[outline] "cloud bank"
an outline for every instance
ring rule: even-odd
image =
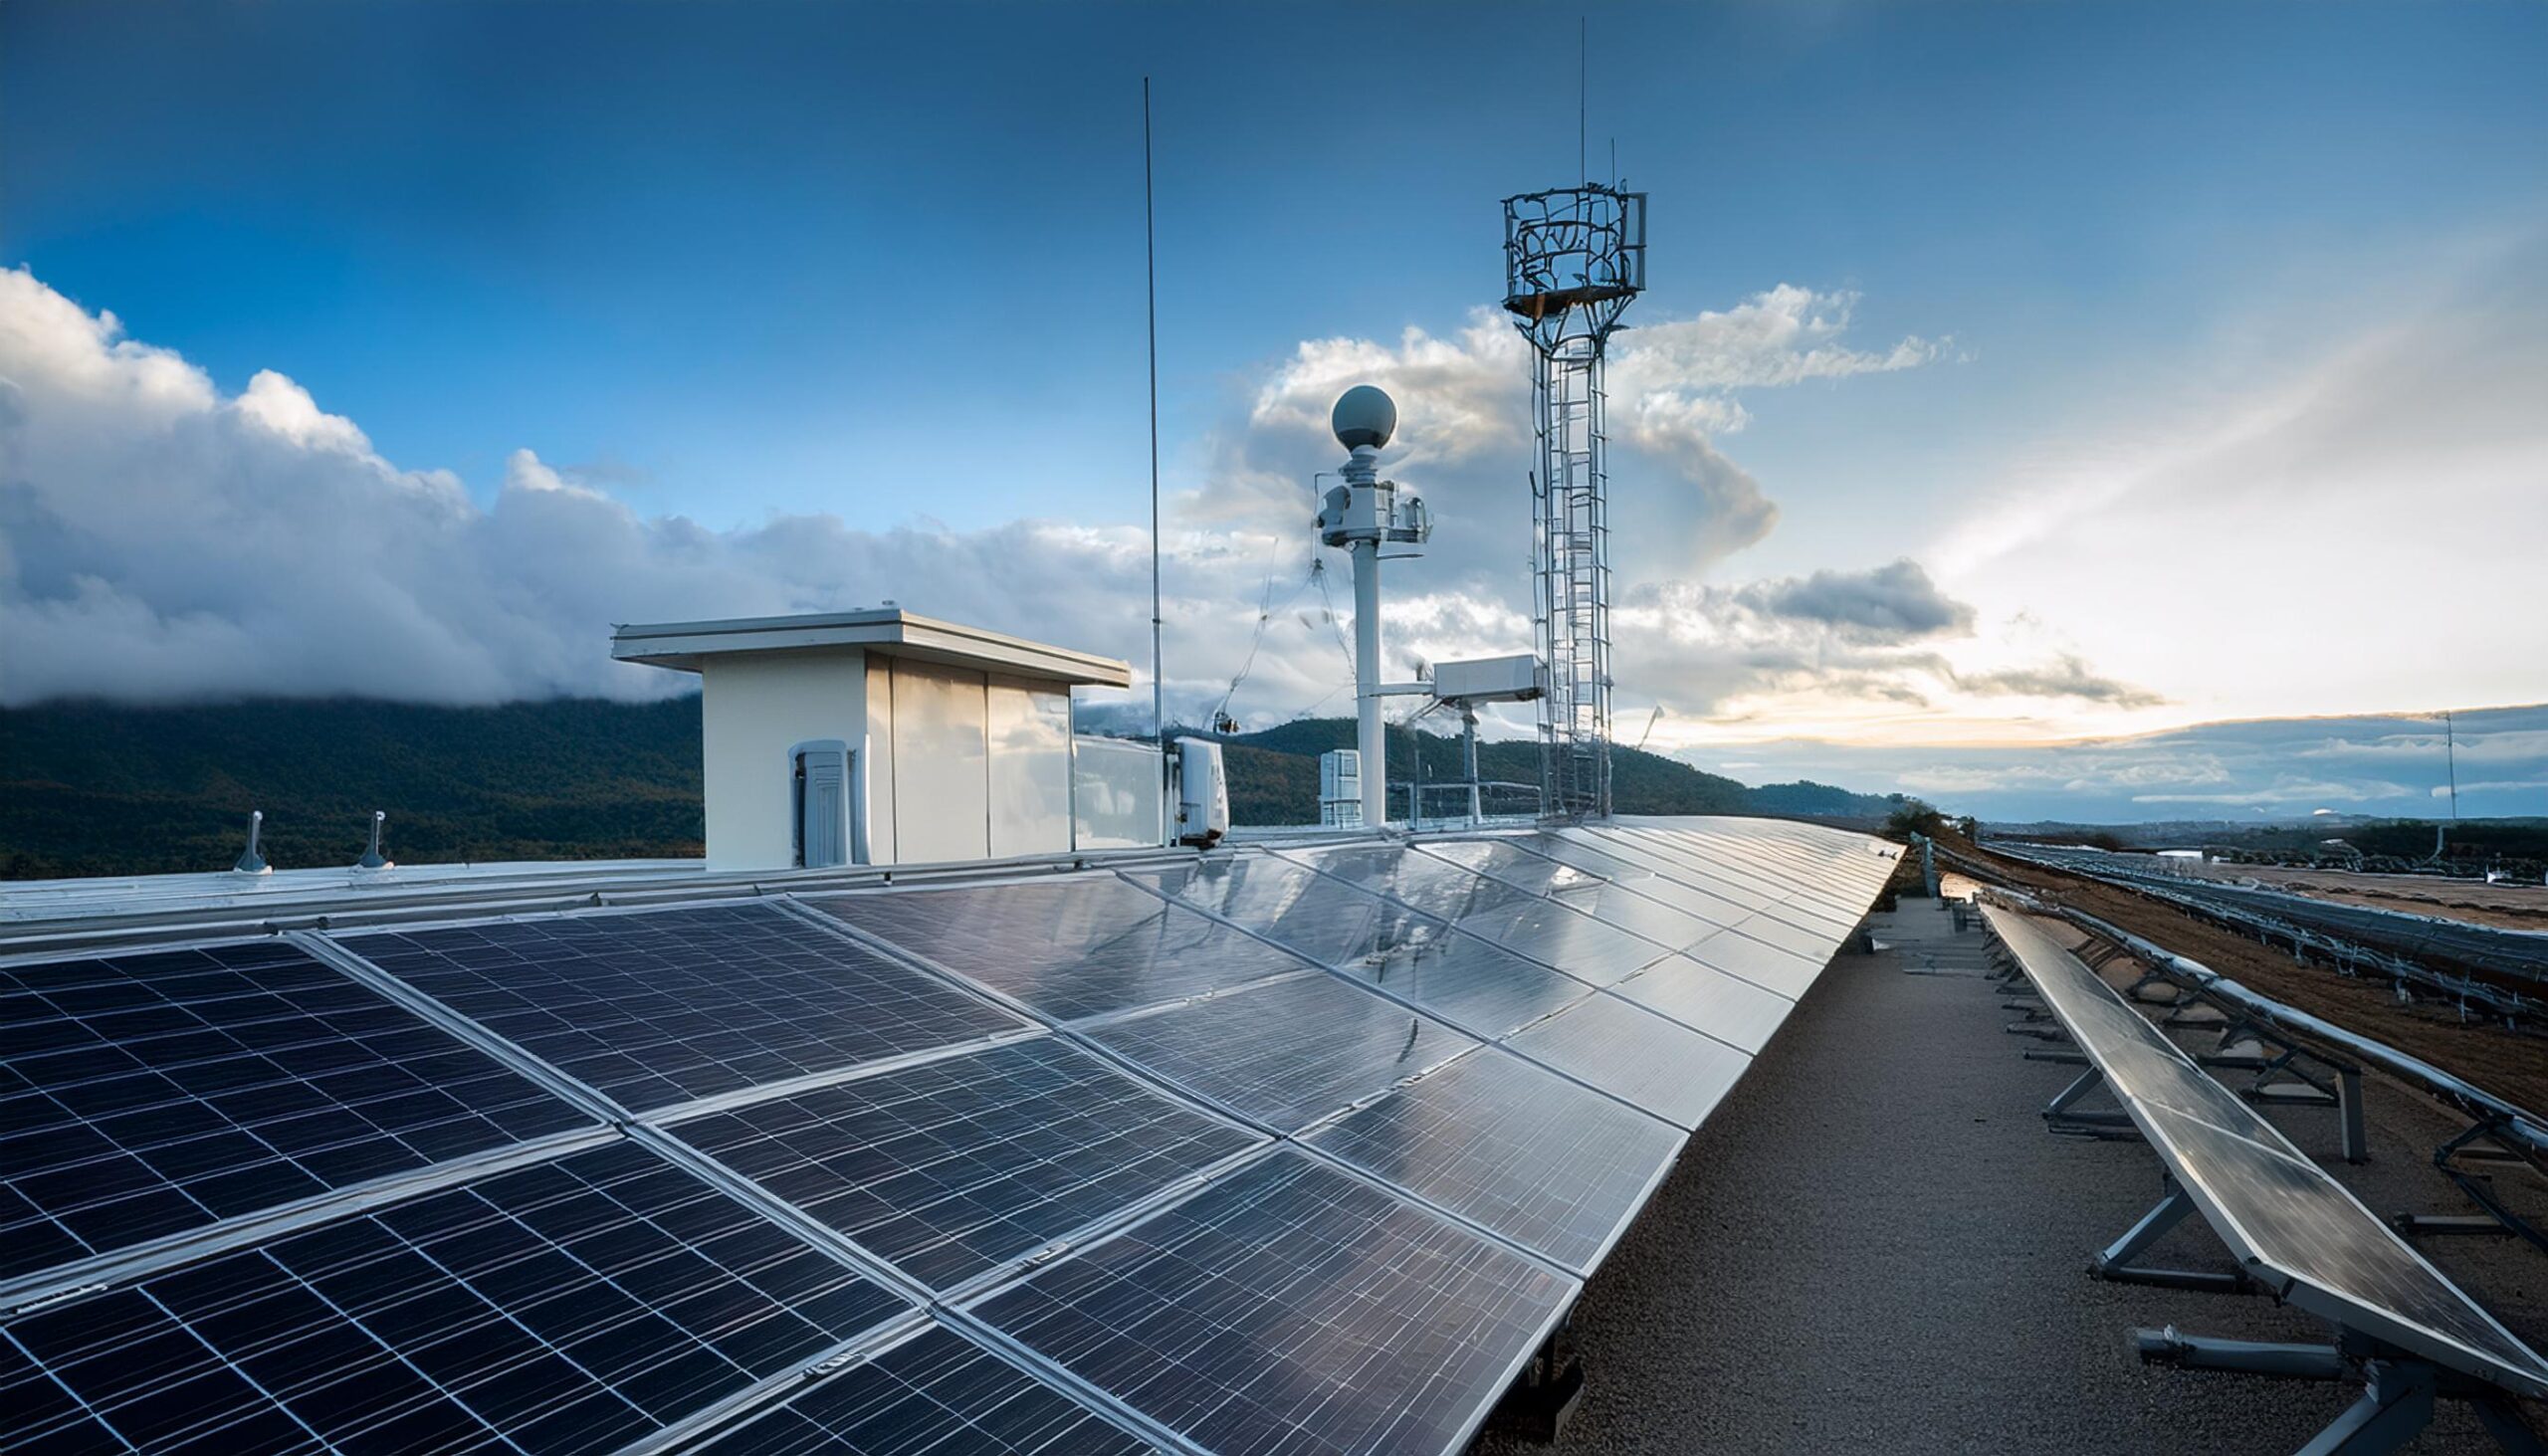
[[[974,532],[789,515],[732,531],[633,511],[605,488],[519,449],[483,501],[452,473],[385,460],[355,421],[331,413],[286,374],[267,369],[227,396],[202,369],[17,271],[0,272],[0,704],[83,696],[161,703],[259,696],[357,695],[444,704],[564,696],[648,697],[684,690],[687,679],[608,661],[612,622],[838,609],[882,601],[1140,660],[1147,658],[1149,539],[1138,527],[1030,520]],[[1311,340],[1265,370],[1251,400],[1213,435],[1201,480],[1175,499],[1164,550],[1172,710],[1191,718],[1222,702],[1257,724],[1340,703],[1350,579],[1305,530],[1311,475],[1336,463],[1326,409],[1347,383],[1377,381],[1398,396],[1405,428],[1386,465],[1434,500],[1443,526],[1423,561],[1391,577],[1391,656],[1413,661],[1527,647],[1527,359],[1514,330],[1481,310],[1452,336]],[[1868,352],[1845,343],[1850,297],[1782,285],[1725,312],[1660,322],[1628,336],[1611,375],[1624,429],[1617,460],[1622,615],[1655,625],[1652,644],[1621,652],[1621,679],[1677,713],[1704,713],[1746,696],[1802,690],[1918,697],[1901,675],[1952,678],[1926,644],[1972,634],[1975,616],[1910,560],[1782,580],[1703,585],[1698,578],[1773,526],[1776,506],[1715,441],[1745,427],[1744,391],[1919,366],[1941,346],[1918,338]]]

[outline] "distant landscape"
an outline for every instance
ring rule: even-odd
[[[467,710],[352,700],[280,700],[211,707],[142,708],[76,702],[0,712],[0,878],[27,879],[227,869],[239,854],[250,810],[266,811],[265,855],[280,868],[349,865],[362,850],[370,811],[388,812],[387,850],[410,863],[698,855],[702,850],[700,700],[691,696],[647,705],[569,699]],[[1753,787],[1656,754],[1621,748],[1614,759],[1614,791],[1620,812],[1804,815],[1876,821],[1894,806],[1887,798],[1805,781]],[[1309,719],[1225,739],[1234,820],[1243,824],[1305,824],[1317,821],[1318,753],[1353,743],[1350,719]],[[1392,762],[1404,774],[1419,743],[1426,777],[1437,782],[1458,773],[1456,739],[1394,729]],[[1481,773],[1489,779],[1536,780],[1535,745],[1510,741],[1481,743]]]

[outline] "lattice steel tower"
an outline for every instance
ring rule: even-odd
[[[1611,809],[1609,578],[1602,379],[1606,340],[1626,306],[1644,287],[1645,195],[1589,183],[1581,187],[1523,195],[1506,199],[1507,310],[1535,348],[1534,401],[1540,466],[1532,478],[1535,518],[1535,632],[1549,678],[1539,717],[1543,814],[1566,819],[1607,815]]]

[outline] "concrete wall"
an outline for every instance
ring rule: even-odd
[[[793,770],[788,751],[797,743],[828,738],[844,739],[855,752],[865,734],[868,696],[864,653],[854,647],[802,653],[761,653],[704,658],[703,758],[708,863],[711,870],[787,868],[793,861]]]

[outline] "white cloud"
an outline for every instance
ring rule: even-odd
[[[718,531],[679,516],[641,516],[590,477],[517,449],[484,505],[450,472],[400,466],[287,375],[266,369],[232,397],[177,354],[126,338],[111,313],[91,314],[20,269],[0,276],[0,703],[89,695],[155,702],[256,695],[348,694],[461,704],[574,693],[638,698],[680,690],[685,679],[607,660],[611,622],[842,608],[881,600],[1146,661],[1149,541],[1138,527],[1029,520],[975,532],[803,515]],[[1174,502],[1166,547],[1170,703],[1185,716],[1218,702],[1255,642],[1254,661],[1233,708],[1262,723],[1334,697],[1349,668],[1339,640],[1351,584],[1340,569],[1319,592],[1306,520],[1312,474],[1337,462],[1326,409],[1345,384],[1378,381],[1398,396],[1403,427],[1386,466],[1433,501],[1443,527],[1422,561],[1391,569],[1392,662],[1522,648],[1529,640],[1523,482],[1530,455],[1525,345],[1498,316],[1480,310],[1452,336],[1311,340],[1269,370],[1254,397],[1212,440],[1204,484]],[[1935,353],[1920,340],[1869,353],[1844,346],[1850,300],[1783,286],[1727,312],[1662,322],[1631,336],[1613,376],[1614,396],[1637,422],[1618,446],[1616,522],[1625,617],[1662,623],[1650,646],[1622,640],[1621,676],[1682,710],[1788,690],[1916,701],[1906,670],[1941,679],[1924,643],[1971,632],[1974,616],[1911,561],[1750,584],[1698,585],[1696,574],[1768,529],[1776,508],[1712,442],[1747,418],[1734,392],[1909,366]]]

